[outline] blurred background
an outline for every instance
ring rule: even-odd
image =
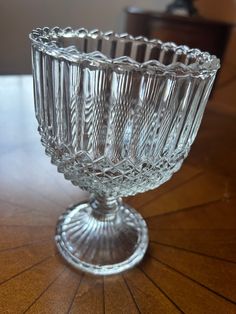
[[[235,30],[236,12],[236,0],[221,1],[217,0],[200,0],[196,1],[180,0],[147,0],[143,1],[123,0],[116,1],[102,0],[97,1],[93,0],[33,0],[10,0],[6,1],[0,0],[0,34],[1,38],[0,61],[0,74],[26,74],[31,73],[30,48],[28,33],[34,28],[40,26],[62,26],[85,27],[89,29],[113,30],[119,32],[126,31],[134,35],[144,35],[151,38],[159,38],[165,41],[174,41],[180,44],[186,44],[193,48],[197,47],[215,54],[223,60],[223,65],[214,90],[213,96],[217,101],[231,104],[235,101],[236,77],[236,34]]]

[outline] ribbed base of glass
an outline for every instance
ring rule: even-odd
[[[119,273],[131,268],[141,261],[146,251],[148,244],[148,235],[146,223],[141,216],[133,209],[124,204],[119,200],[115,200],[115,205],[112,210],[102,209],[101,204],[96,200],[86,203],[81,203],[70,208],[59,218],[55,238],[58,249],[67,262],[73,266],[83,271],[97,275],[110,275]]]

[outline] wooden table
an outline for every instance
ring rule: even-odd
[[[0,77],[0,253],[0,313],[119,313],[214,313],[227,314],[236,312],[236,147],[236,109],[226,107],[222,104],[213,103],[209,104],[200,132],[189,156],[181,170],[167,183],[158,189],[126,199],[128,203],[136,207],[145,218],[149,227],[150,241],[148,252],[143,262],[137,267],[121,275],[112,277],[95,277],[84,274],[69,267],[60,257],[55,249],[53,237],[57,218],[69,204],[86,199],[87,194],[72,186],[50,163],[41,145],[34,114],[31,76],[26,76]]]

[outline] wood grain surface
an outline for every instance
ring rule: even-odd
[[[230,107],[216,101],[209,102],[200,131],[189,156],[181,169],[171,180],[159,188],[127,199],[127,203],[135,207],[145,218],[149,228],[150,242],[148,251],[142,263],[133,269],[118,276],[106,277],[94,277],[75,270],[68,266],[58,254],[54,244],[54,231],[58,216],[70,205],[87,198],[88,194],[75,187],[62,176],[50,162],[40,143],[34,112],[31,76],[7,76],[0,78],[0,268],[0,313],[63,313],[113,313],[165,313],[216,313],[225,314],[236,313],[236,107]]]

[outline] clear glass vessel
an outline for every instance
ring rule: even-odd
[[[140,37],[134,38],[127,34],[117,34],[113,32],[89,31],[82,29],[74,30],[70,27],[63,29],[56,27],[51,29],[46,28],[33,30],[30,36],[32,47],[32,57],[36,116],[39,125],[38,129],[47,154],[60,172],[75,185],[92,193],[89,202],[78,204],[67,210],[59,219],[55,239],[60,252],[68,262],[77,268],[90,273],[105,275],[118,273],[132,267],[142,259],[148,246],[148,235],[146,223],[138,212],[122,202],[121,197],[131,195],[153,189],[165,182],[178,170],[186,157],[196,136],[216,73],[220,65],[216,57],[200,50]]]

